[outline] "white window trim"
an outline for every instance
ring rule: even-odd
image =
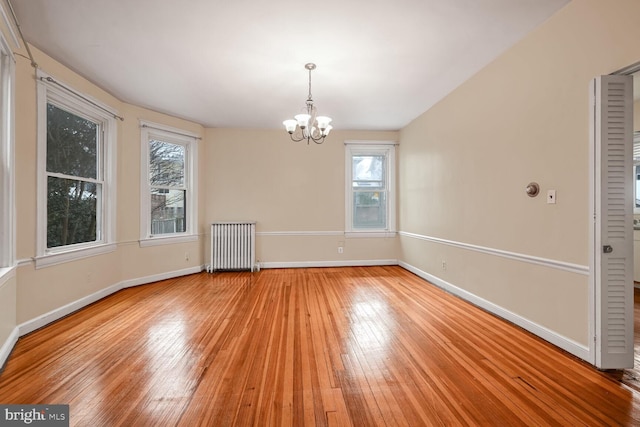
[[[635,131],[633,137],[633,168],[632,166],[633,172],[633,196],[634,200],[633,202],[634,210],[634,214],[640,214],[640,208],[636,206],[636,193],[637,189],[636,188],[638,184],[636,174],[636,168],[640,163],[640,155],[635,154],[637,153],[640,154],[640,131]],[[635,220],[634,222],[634,228],[635,226]]]
[[[140,210],[140,247],[144,247],[189,242],[199,240],[198,229],[198,190],[197,186],[198,178],[197,162],[198,156],[198,135],[188,131],[140,119],[141,137],[141,194],[140,199],[141,203]],[[185,207],[187,227],[185,232],[165,235],[151,235],[150,205],[149,161],[149,138],[156,138],[160,140],[185,146],[185,178],[187,185],[187,202]]]
[[[51,76],[37,69],[37,104],[38,163],[37,171],[38,177],[37,200],[37,234],[35,264],[36,269],[115,251],[116,209],[116,148],[117,126],[116,119],[112,116],[117,115],[115,110],[86,94],[74,95],[78,91],[59,82],[55,85],[43,79]],[[96,242],[89,242],[47,249],[47,185],[46,162],[47,130],[47,104],[50,100],[73,113],[101,123],[103,132],[101,152],[103,177],[103,197],[101,211],[97,214],[102,218],[101,229],[101,239]]]
[[[1,68],[0,81],[2,97],[0,101],[0,196],[2,200],[0,208],[0,283],[9,278],[14,274],[15,265],[16,243],[15,237],[16,219],[15,192],[15,139],[14,135],[15,123],[15,58],[4,36],[0,33],[0,54]]]
[[[349,140],[345,142],[345,237],[350,238],[356,238],[360,237],[369,238],[380,238],[395,237],[397,233],[396,224],[396,194],[397,190],[396,185],[396,161],[395,154],[397,142],[391,141]],[[387,211],[387,229],[371,229],[363,230],[353,229],[353,223],[352,219],[353,213],[352,160],[352,156],[359,153],[368,154],[377,152],[386,154],[387,163],[386,185],[388,190]]]

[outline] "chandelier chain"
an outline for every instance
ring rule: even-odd
[[[308,94],[308,101],[312,102],[313,100],[312,101],[311,83],[311,69],[309,69],[309,77]]]

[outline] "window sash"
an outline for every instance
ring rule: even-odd
[[[47,249],[102,241],[101,235],[102,184],[79,179],[69,179],[49,176],[47,182]],[[60,194],[55,194],[55,189],[62,189],[66,194],[67,198]],[[54,201],[58,208],[53,210]]]
[[[368,182],[377,182],[384,183],[386,180],[386,154],[382,153],[354,153],[352,156],[352,181],[365,183]],[[372,177],[367,177],[372,174],[376,175]]]
[[[150,235],[154,236],[168,234],[173,234],[186,233],[187,229],[187,189],[172,189],[151,187],[150,202]],[[162,196],[167,193],[169,196]]]
[[[150,138],[149,143],[149,184],[153,187],[180,188],[186,188],[186,162],[187,148],[184,144],[169,142],[159,138]],[[154,160],[154,155],[157,156]]]
[[[352,226],[354,230],[363,229],[387,229],[387,195],[386,191],[362,191],[353,193],[353,203]]]
[[[69,109],[51,102],[47,102],[47,151],[46,172],[58,173],[81,178],[88,178],[99,179],[102,172],[100,165],[101,159],[100,153],[102,144],[101,139],[101,124],[95,120],[75,113]],[[53,132],[53,126],[60,127]]]

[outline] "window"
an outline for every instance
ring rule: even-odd
[[[14,183],[15,175],[14,146],[14,87],[15,63],[10,50],[4,38],[0,36],[0,277],[3,273],[3,268],[12,268],[15,260],[15,241],[14,237],[15,221],[14,213],[15,209]]]
[[[148,122],[141,122],[142,130],[142,156],[143,160],[142,171],[141,226],[142,224],[141,245],[148,245],[196,240],[197,221],[195,160],[197,147],[197,136],[184,131]]]
[[[387,233],[395,233],[395,145],[391,143],[356,141],[346,142],[346,179],[347,186],[346,193],[346,233],[357,233],[361,235],[387,235]]]
[[[115,118],[107,108],[59,83],[39,71],[38,95],[39,143],[38,232],[38,256],[35,261],[37,267],[64,262],[69,260],[114,250],[114,229],[115,215],[114,186]]]

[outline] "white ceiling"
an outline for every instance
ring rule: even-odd
[[[282,121],[301,111],[307,96],[308,75],[303,64],[314,61],[318,68],[312,73],[313,95],[319,114],[332,116],[334,129],[381,130],[398,130],[429,108],[566,4],[568,0],[326,0],[319,4],[289,0],[58,0],[12,0],[26,40],[51,56],[126,102],[189,119],[210,127],[279,128]]]

